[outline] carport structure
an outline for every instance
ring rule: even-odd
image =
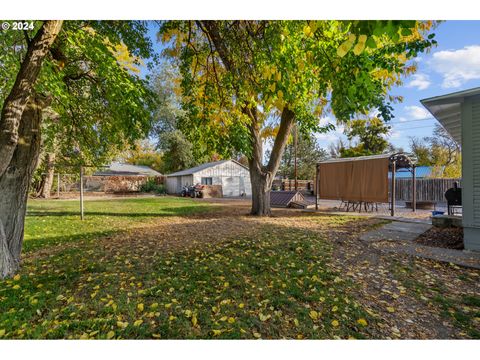
[[[316,173],[316,209],[318,209],[318,199],[339,200],[345,202],[353,202],[361,204],[366,204],[389,203],[391,216],[395,216],[395,174],[398,169],[406,169],[410,171],[412,175],[412,210],[416,212],[416,199],[415,162],[404,153],[395,153],[391,154],[386,154],[348,158],[338,158],[326,160],[317,164]],[[389,178],[389,171],[391,175]]]

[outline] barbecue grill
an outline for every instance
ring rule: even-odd
[[[458,182],[454,182],[454,187],[447,190],[444,195],[447,201],[448,215],[454,215],[455,209],[455,208],[459,208],[462,206],[461,189],[462,188],[458,187]]]

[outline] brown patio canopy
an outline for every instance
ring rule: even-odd
[[[389,203],[389,170],[392,171],[392,184],[395,184],[395,171],[400,168],[407,168],[414,169],[414,163],[409,157],[402,153],[386,154],[368,156],[364,156],[352,158],[340,158],[324,161],[317,164],[317,198],[324,199],[361,202],[384,203]],[[391,196],[391,202],[394,208],[394,196]],[[414,177],[414,170],[412,170],[412,177]]]

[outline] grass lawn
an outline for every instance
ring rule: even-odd
[[[185,198],[156,198],[86,201],[86,221],[78,220],[78,201],[30,201],[25,233],[25,249],[22,270],[14,279],[0,281],[0,338],[70,338],[95,339],[188,338],[293,338],[380,338],[409,336],[401,326],[413,320],[412,331],[425,332],[425,337],[446,336],[475,337],[480,306],[476,285],[478,272],[460,270],[425,262],[411,264],[411,260],[370,258],[364,244],[358,245],[355,234],[379,224],[374,221],[347,216],[316,215],[287,211],[268,219],[245,216],[247,208],[223,207]],[[413,288],[430,285],[423,277],[433,278],[427,271],[441,271],[441,278],[452,275],[457,279],[435,287],[436,291],[417,293]],[[451,282],[456,288],[466,283],[470,288],[462,292],[468,304],[468,310],[448,287]],[[468,319],[449,316],[452,312],[466,314]],[[407,312],[412,308],[416,315]]]
[[[80,206],[78,200],[29,200],[25,232],[24,250],[27,251],[42,248],[49,245],[65,243],[71,241],[94,239],[100,236],[140,226],[155,218],[162,217],[187,215],[207,211],[213,207],[203,203],[194,203],[188,199],[172,197],[156,197],[152,198],[136,198],[112,200],[97,200],[85,201],[85,221],[80,221]]]

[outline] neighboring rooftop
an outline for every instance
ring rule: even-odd
[[[428,178],[432,173],[433,167],[429,166],[417,166],[415,169],[416,178],[419,179],[424,178]],[[405,178],[409,179],[412,178],[412,172],[408,169],[400,169],[396,171],[396,178],[399,179]],[[391,172],[389,172],[389,177],[391,177]]]
[[[308,205],[303,194],[298,191],[270,191],[270,205],[276,207],[289,207],[293,203]]]
[[[202,164],[197,166],[170,174],[167,175],[168,177],[173,176],[180,176],[191,175],[200,171],[231,161],[247,169],[248,171],[248,168],[242,164],[234,160],[221,160],[219,161],[211,162]]]
[[[161,176],[162,174],[154,170],[147,166],[140,165],[136,165],[114,162],[107,167],[101,170],[94,173],[93,176]]]

